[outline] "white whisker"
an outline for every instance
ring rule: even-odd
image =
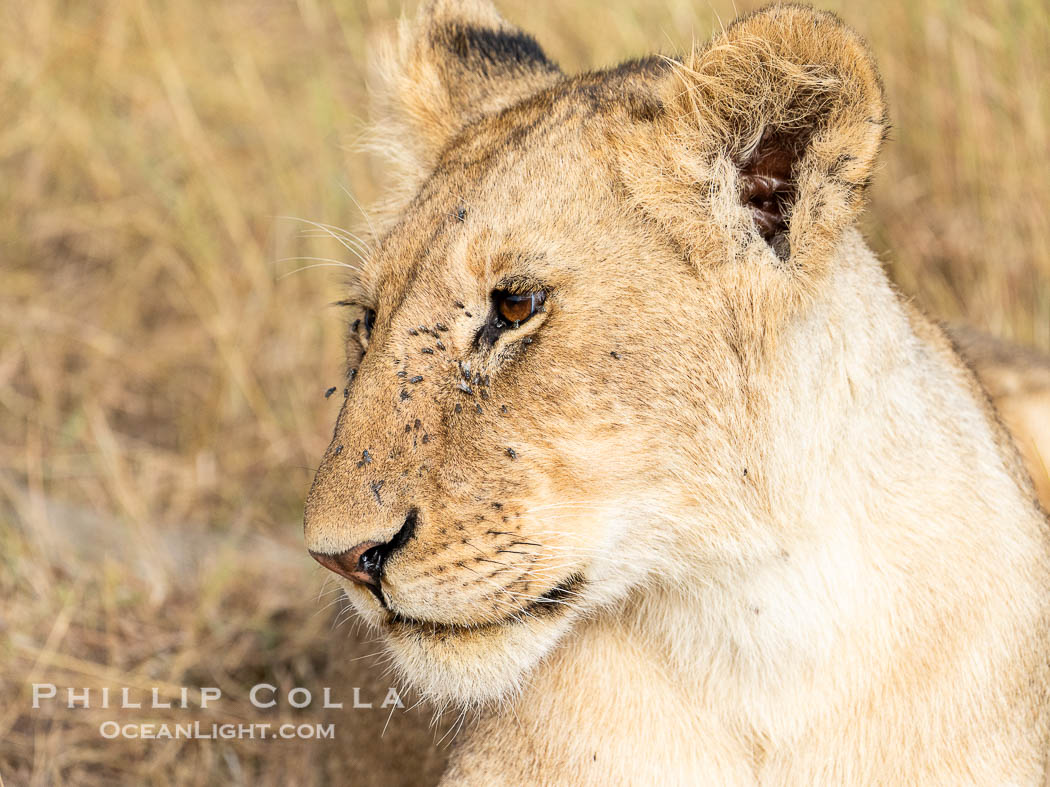
[[[288,272],[277,277],[277,281],[280,281],[292,275],[312,268],[325,267],[341,267],[356,271],[361,271],[359,267],[354,266],[344,263],[340,263],[322,262],[304,266]]]

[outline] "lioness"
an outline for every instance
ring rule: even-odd
[[[707,46],[680,60],[652,57],[594,73],[566,77],[530,37],[507,25],[486,0],[435,0],[402,26],[377,63],[382,136],[401,170],[399,197],[347,299],[355,306],[346,401],[306,504],[305,538],[313,557],[345,578],[359,615],[380,632],[399,672],[434,702],[472,711],[444,777],[447,784],[1038,784],[1046,778],[1050,730],[1050,530],[1012,445],[975,379],[941,331],[899,297],[854,226],[888,121],[879,77],[865,44],[833,16],[798,6],[774,6],[736,21]]]

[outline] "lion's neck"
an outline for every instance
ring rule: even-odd
[[[850,252],[861,264],[843,267],[831,296],[786,330],[775,352],[753,379],[748,418],[738,438],[744,468],[733,490],[709,489],[661,570],[667,581],[637,598],[636,625],[664,639],[671,664],[698,665],[704,681],[712,681],[711,663],[731,669],[718,680],[782,680],[784,668],[834,669],[840,643],[886,651],[902,629],[931,630],[952,604],[976,603],[980,597],[1001,592],[999,578],[1042,550],[1039,521],[1012,478],[989,419],[975,398],[966,375],[943,350],[916,336],[911,317],[860,240]],[[736,550],[718,552],[722,542]]]

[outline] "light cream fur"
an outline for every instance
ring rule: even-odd
[[[309,549],[331,554],[396,535],[414,508],[419,524],[384,567],[384,607],[360,586],[347,588],[361,616],[381,633],[399,672],[434,701],[471,711],[445,778],[447,784],[1038,784],[1045,778],[1050,747],[1050,533],[1028,478],[975,379],[940,331],[899,298],[853,224],[886,127],[882,93],[870,54],[858,37],[831,15],[779,5],[742,19],[681,62],[656,58],[597,73],[565,78],[484,1],[428,3],[383,51],[376,72],[386,147],[403,170],[374,257],[350,289],[350,299],[378,315],[371,336],[352,335],[347,399],[308,501],[305,525]],[[741,174],[768,140],[793,139],[786,253],[776,253],[753,222]],[[491,291],[510,286],[547,291],[545,311],[489,344],[477,341],[491,315]]]

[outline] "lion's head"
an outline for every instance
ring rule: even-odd
[[[881,87],[865,46],[832,16],[795,6],[775,6],[738,21],[707,46],[680,60],[655,57],[580,76],[564,76],[531,38],[508,26],[484,0],[437,0],[404,25],[377,59],[379,137],[400,169],[399,201],[346,299],[354,306],[345,402],[305,508],[306,545],[318,560],[350,580],[347,591],[361,616],[382,632],[400,671],[432,698],[467,703],[503,698],[582,616],[609,609],[643,585],[674,586],[700,569],[733,563],[744,550],[776,549],[749,527],[756,510],[777,504],[760,493],[762,447],[753,436],[754,384],[785,320],[810,306],[837,267],[886,126]]]

